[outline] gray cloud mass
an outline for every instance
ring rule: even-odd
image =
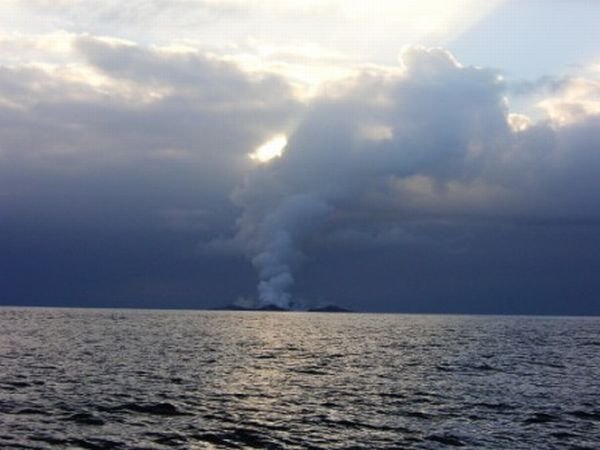
[[[511,87],[492,70],[461,66],[448,52],[438,49],[410,48],[402,54],[402,65],[396,70],[365,69],[352,79],[327,85],[312,101],[300,101],[282,77],[247,73],[232,64],[194,52],[173,52],[84,35],[76,38],[75,50],[97,81],[68,77],[63,71],[30,65],[0,67],[0,203],[6,236],[22,236],[12,242],[24,242],[25,231],[59,236],[55,252],[59,254],[75,228],[90,241],[139,234],[173,261],[185,253],[187,276],[200,278],[202,285],[223,283],[215,278],[215,268],[232,261],[221,273],[241,271],[238,295],[248,296],[248,275],[235,251],[245,256],[258,275],[258,302],[289,306],[314,293],[302,270],[319,279],[318,267],[352,271],[343,255],[363,252],[388,279],[392,259],[412,255],[418,264],[420,249],[445,262],[449,256],[436,246],[477,261],[489,257],[476,248],[484,242],[491,251],[501,252],[491,235],[521,243],[534,223],[543,228],[584,226],[592,237],[599,223],[600,116],[588,110],[560,123],[552,117],[515,129],[506,96]],[[282,156],[260,165],[247,156],[254,148],[280,132],[288,133],[288,144]],[[171,279],[155,283],[160,296],[172,287],[193,297],[195,291],[174,270]],[[127,295],[135,295],[137,282],[120,271],[113,286],[127,285]],[[384,284],[375,271],[364,280],[371,288]],[[205,268],[205,275],[190,275],[193,263]],[[238,289],[230,283],[226,291],[208,291],[229,296]],[[22,287],[2,294],[25,296],[28,291]],[[17,255],[20,251],[6,237],[5,246]],[[11,266],[5,265],[5,277],[10,277]]]
[[[574,125],[557,128],[548,122],[538,123],[525,130],[513,131],[510,125],[508,104],[505,99],[506,85],[494,71],[461,66],[446,51],[415,48],[403,53],[404,71],[398,74],[365,73],[314,102],[291,138],[284,157],[251,174],[244,185],[235,192],[234,201],[243,209],[237,239],[247,248],[260,275],[261,294],[270,283],[269,295],[261,295],[262,302],[289,306],[289,289],[293,281],[292,273],[303,244],[315,230],[337,236],[343,231],[348,239],[355,227],[376,229],[378,237],[409,221],[429,219],[469,221],[493,217],[497,222],[527,218],[597,217],[600,205],[594,193],[598,186],[593,175],[599,165],[597,117],[591,117]]]

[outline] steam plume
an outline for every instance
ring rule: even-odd
[[[275,305],[284,308],[291,308],[291,295],[289,291],[294,281],[292,270],[302,257],[298,245],[306,234],[314,228],[329,209],[325,202],[308,194],[299,194],[285,198],[273,211],[267,214],[259,226],[258,237],[256,244],[256,255],[252,258],[252,262],[258,273],[259,277],[258,291],[260,306]]]

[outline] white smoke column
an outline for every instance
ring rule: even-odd
[[[252,258],[252,262],[259,275],[258,293],[260,306],[273,305],[286,309],[291,307],[291,295],[289,291],[294,282],[292,270],[303,256],[298,247],[299,242],[318,225],[329,209],[328,205],[323,201],[309,194],[299,194],[285,198],[278,207],[266,216],[259,226],[257,246],[258,253]]]

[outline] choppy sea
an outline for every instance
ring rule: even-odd
[[[243,448],[288,449],[441,449],[457,447],[476,449],[600,449],[600,318],[588,318],[348,314],[8,308],[0,308],[0,449],[230,449]]]

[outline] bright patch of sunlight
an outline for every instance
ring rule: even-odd
[[[257,148],[253,153],[249,154],[249,157],[254,160],[261,163],[265,163],[271,160],[276,157],[280,157],[282,154],[284,149],[287,144],[287,138],[284,134],[280,134],[275,136]]]

